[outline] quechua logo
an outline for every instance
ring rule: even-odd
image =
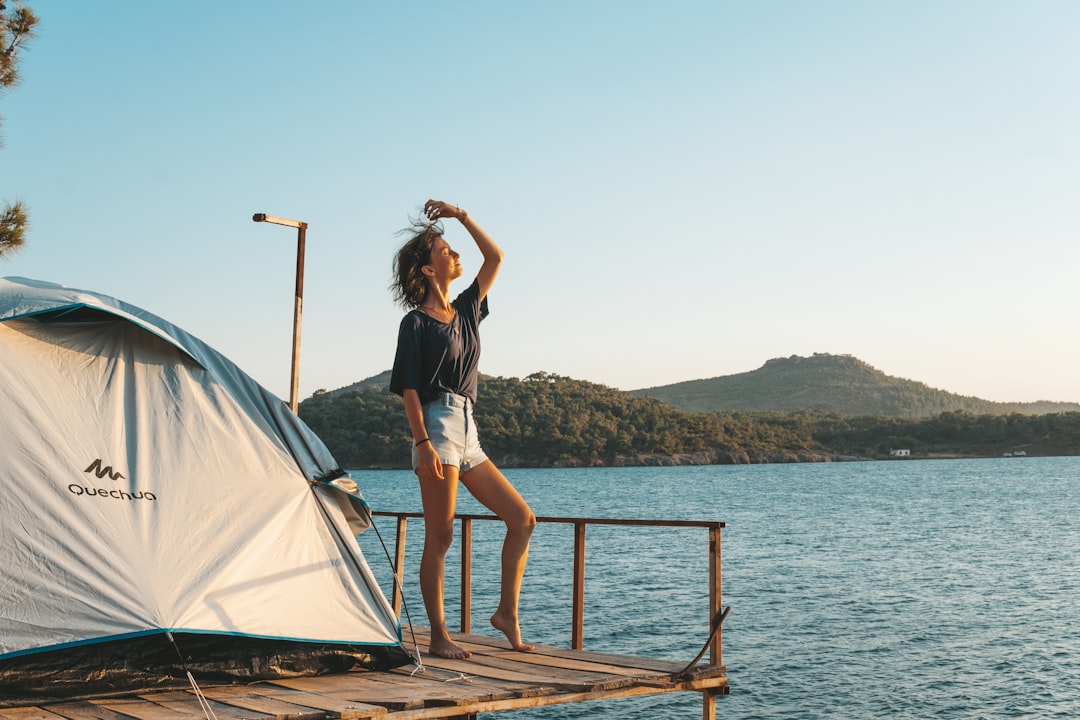
[[[95,487],[90,484],[83,485],[71,482],[68,486],[68,491],[77,497],[91,497],[132,501],[146,500],[152,502],[158,500],[154,492],[146,491],[125,490],[116,487],[109,489]],[[102,460],[98,457],[83,472],[87,474],[94,474],[100,480],[107,476],[114,481],[125,479],[125,476],[110,465],[103,465]]]
[[[99,480],[107,475],[113,480],[118,480],[125,478],[119,471],[114,471],[111,465],[107,465],[103,466],[100,458],[93,461],[84,471],[86,473],[94,472]]]

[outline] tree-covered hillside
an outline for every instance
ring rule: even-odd
[[[485,451],[501,466],[599,465],[674,462],[745,462],[795,458],[782,454],[799,453],[809,456],[819,452],[805,425],[778,416],[765,423],[737,413],[725,416],[687,413],[651,398],[639,398],[609,387],[540,372],[521,379],[480,375],[479,398],[475,413]],[[400,398],[387,391],[388,376],[384,374],[333,392],[320,391],[300,404],[300,415],[328,445],[338,461],[350,467],[401,467],[409,464],[411,437]]]
[[[751,412],[689,413],[651,398],[643,398],[601,385],[538,372],[524,379],[481,376],[476,416],[486,452],[501,466],[512,467],[776,462],[887,457],[891,448],[908,448],[915,457],[950,455],[996,455],[1023,447],[1028,454],[1080,454],[1080,412],[1033,417],[1017,415],[1001,416],[944,413],[930,419],[908,419],[884,416],[851,416],[830,412]],[[412,442],[400,398],[387,391],[387,373],[332,392],[320,391],[299,405],[301,417],[322,437],[340,463],[349,468],[408,467]]]
[[[803,410],[829,411],[851,415],[880,415],[915,418],[936,416],[944,412],[964,412],[974,414],[1004,415],[1016,413],[1031,415],[1080,411],[1080,404],[1049,402],[1023,403],[999,403],[934,389],[920,382],[890,376],[849,355],[814,354],[810,357],[794,356],[769,360],[759,369],[749,372],[632,391],[635,396],[656,398],[687,411],[704,412],[732,410],[792,412]]]

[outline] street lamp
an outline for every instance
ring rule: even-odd
[[[307,223],[273,216],[262,213],[252,215],[252,220],[256,222],[264,222],[298,228],[298,234],[294,310],[291,372],[289,406],[294,413],[298,413],[298,391],[302,306],[304,267],[305,239]]]

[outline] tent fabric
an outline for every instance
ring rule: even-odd
[[[0,661],[65,648],[167,633],[206,634],[293,642],[391,647],[400,645],[401,627],[354,540],[366,521],[366,508],[324,444],[286,405],[212,348],[181,329],[145,311],[105,295],[22,278],[0,278],[0,590]]]

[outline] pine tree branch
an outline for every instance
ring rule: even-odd
[[[5,204],[0,213],[0,257],[17,250],[24,244],[26,232],[28,225],[28,216],[24,204],[19,201],[12,203]]]
[[[0,14],[0,45],[6,41],[7,46],[0,51],[0,87],[13,87],[17,81],[17,52],[24,47],[27,42],[35,37],[34,28],[40,19],[27,7],[20,2],[17,7],[6,16]],[[0,2],[0,13],[4,12],[6,6]]]

